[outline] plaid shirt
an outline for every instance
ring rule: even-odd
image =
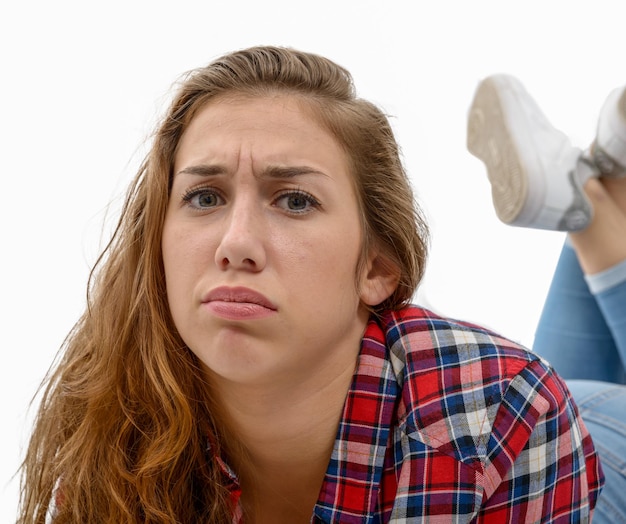
[[[333,451],[311,523],[371,524],[416,522],[443,523],[466,523],[589,522],[603,482],[601,468],[590,437],[564,383],[543,360],[514,343],[480,327],[443,318],[416,306],[386,314],[378,321],[369,321],[353,381],[348,394]],[[237,507],[234,522],[241,522],[241,507]]]

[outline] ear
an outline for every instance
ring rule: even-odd
[[[369,256],[367,263],[361,276],[360,289],[360,297],[362,302],[369,306],[375,306],[381,303],[392,295],[397,288],[400,276],[400,268],[387,257],[376,251]]]

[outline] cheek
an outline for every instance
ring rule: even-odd
[[[184,248],[184,242],[182,242],[181,236],[170,226],[166,225],[164,228],[161,247],[168,294],[171,292],[171,285],[176,281],[180,266],[180,262],[185,260],[181,255]]]
[[[166,222],[162,237],[162,254],[167,274],[168,268],[174,273],[178,272],[180,267],[189,268],[203,260],[209,260],[212,247],[212,241],[208,237],[208,231],[199,230],[183,225],[172,224],[168,226]]]
[[[171,309],[176,306],[178,297],[188,295],[199,272],[206,266],[209,255],[207,248],[208,244],[184,228],[170,226],[164,228],[162,239],[162,253],[168,298]]]
[[[303,286],[311,289],[313,293],[327,293],[330,286],[338,291],[353,288],[356,276],[357,263],[360,256],[360,237],[350,229],[346,230],[336,229],[328,229],[319,234],[302,236],[285,245],[277,246],[280,251],[286,274],[291,274]]]

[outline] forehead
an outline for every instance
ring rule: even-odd
[[[271,127],[274,123],[291,130],[303,129],[314,130],[320,133],[327,134],[332,138],[330,131],[323,125],[313,102],[302,96],[278,93],[265,95],[241,93],[227,93],[214,98],[203,104],[198,108],[184,130],[183,137],[193,132],[203,131],[215,133],[240,130],[247,128]]]
[[[315,116],[314,104],[297,95],[277,94],[265,96],[231,95],[216,98],[203,105],[192,118],[179,141],[175,156],[175,173],[184,163],[201,160],[203,156],[254,155],[275,163],[309,160],[342,164],[342,170],[348,170],[348,156],[335,136],[321,123],[321,119]]]

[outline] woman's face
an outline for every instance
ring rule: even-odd
[[[368,262],[362,275],[355,275],[362,239],[358,205],[345,153],[331,135],[319,125],[289,96],[224,99],[210,102],[198,112],[181,138],[175,161],[173,183],[164,225],[162,249],[170,311],[182,339],[215,376],[235,382],[257,383],[330,371],[338,366],[353,365],[367,318],[363,303],[373,305],[383,301],[389,293]]]

